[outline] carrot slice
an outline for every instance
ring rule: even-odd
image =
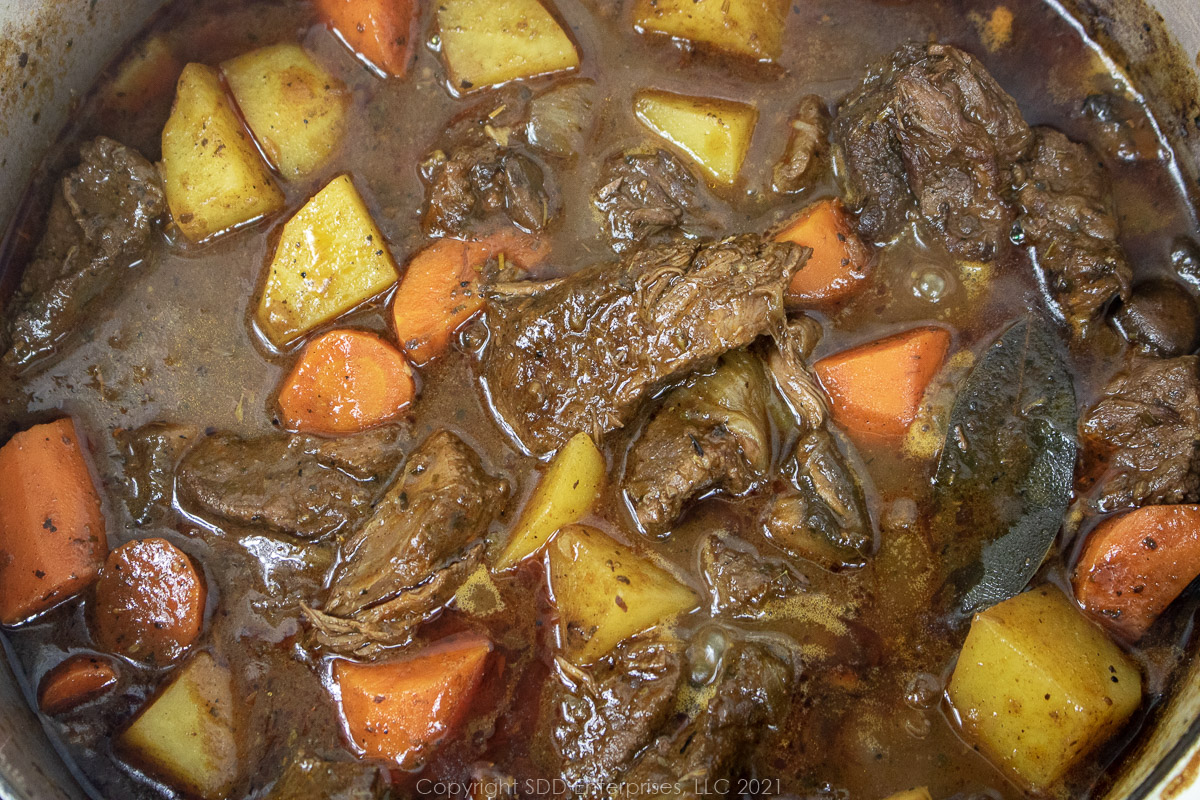
[[[830,401],[833,419],[852,436],[868,440],[886,440],[901,437],[915,418],[927,386],[943,365],[950,346],[950,336],[947,331],[934,327],[923,327],[901,333],[824,358],[814,365],[814,370]]]
[[[402,766],[409,765],[439,741],[451,734],[470,706],[473,694],[480,685],[492,646],[486,637],[471,634],[444,640],[409,660],[366,664],[342,660],[335,662],[333,672],[339,690],[342,715],[350,738],[363,755],[392,761]]]
[[[306,345],[296,365],[285,380],[277,399],[285,425],[293,431],[330,435],[358,432],[395,418],[415,400],[416,389],[411,368],[401,353],[374,334],[356,330],[337,330],[325,334]]]
[[[452,335],[483,308],[484,302],[480,294],[480,270],[489,258],[503,254],[506,259],[524,268],[532,268],[543,261],[549,251],[540,240],[508,231],[502,231],[479,241],[441,239],[417,253],[408,265],[392,302],[393,322],[398,341],[415,365],[422,367],[448,350]]]
[[[855,232],[849,215],[839,200],[831,199],[821,201],[807,208],[775,237],[776,241],[787,241],[811,248],[813,252],[803,267],[795,274],[786,294],[787,301],[792,304],[840,301],[861,287],[868,274],[869,251]]]
[[[186,651],[198,638],[202,628],[206,597],[204,581],[187,555],[165,539],[150,538],[127,543],[110,553],[97,582],[92,617],[92,626],[97,643],[104,649],[136,661],[162,666],[171,663]]]
[[[38,693],[38,704],[43,713],[51,715],[62,714],[102,695],[115,685],[118,678],[116,669],[110,659],[98,655],[80,654],[68,658],[46,673],[40,683]]]
[[[317,10],[321,17],[359,58],[384,76],[402,78],[406,73],[413,54],[420,5],[412,0],[316,0]]]
[[[1076,599],[1085,610],[1112,631],[1132,641],[1140,639],[1157,618],[1200,573],[1200,505],[1161,505],[1144,507],[1104,521],[1089,535],[1074,572],[1073,583]]]
[[[92,583],[107,552],[105,525],[98,494],[87,467],[76,426],[69,417],[18,432],[0,451],[0,623],[12,626],[65,600]]]

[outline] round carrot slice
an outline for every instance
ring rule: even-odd
[[[374,334],[355,330],[336,330],[320,336],[305,347],[297,364],[285,380],[277,401],[285,424],[289,429],[301,432],[330,435],[359,432],[397,417],[413,402],[416,390],[411,367],[401,353]]]
[[[104,649],[135,661],[158,665],[169,664],[185,652],[198,638],[202,629],[206,590],[203,580],[188,556],[165,539],[152,538],[128,543],[110,553],[97,583],[92,620],[96,641]]]
[[[38,693],[38,705],[45,714],[55,715],[62,714],[102,695],[116,685],[118,677],[116,668],[110,659],[95,654],[80,654],[68,658],[46,673],[40,683]]]

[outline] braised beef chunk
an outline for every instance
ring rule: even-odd
[[[358,761],[332,761],[300,753],[291,761],[264,800],[367,800],[380,800],[390,796],[389,781],[385,772],[380,766]]]
[[[761,738],[767,728],[783,720],[790,705],[795,679],[793,666],[760,643],[732,643],[722,658],[722,665],[716,677],[713,694],[706,704],[673,731],[664,732],[626,775],[626,785],[677,785],[680,791],[672,796],[679,798],[700,798],[706,796],[705,787],[713,787],[715,782],[730,778],[742,758]]]
[[[469,110],[449,128],[440,147],[427,155],[421,166],[422,177],[426,185],[426,202],[421,225],[428,236],[450,236],[464,234],[472,223],[494,213],[505,213],[513,223],[530,232],[542,230],[553,214],[554,204],[544,171],[526,149],[524,139],[528,113],[528,98],[518,89],[499,92]]]
[[[701,570],[711,598],[710,608],[714,614],[728,614],[736,618],[756,618],[759,611],[771,600],[782,599],[804,590],[806,583],[805,579],[782,560],[760,555],[748,544],[734,537],[711,534],[702,543],[700,553]]]
[[[166,211],[158,170],[137,152],[103,136],[80,147],[80,164],[63,177],[51,202],[44,235],[8,309],[6,332],[9,344],[3,360],[10,366],[25,367],[46,356],[86,322],[86,313],[92,302],[118,281],[126,269],[147,257],[158,218]]]
[[[648,745],[667,719],[682,675],[681,642],[653,631],[622,642],[610,658],[590,668],[577,667],[560,658],[556,663],[556,674],[545,686],[539,736],[576,796],[587,797],[605,796],[604,787],[617,781],[639,752]]]
[[[791,554],[830,569],[861,564],[872,544],[871,527],[859,478],[829,432],[824,396],[805,361],[819,337],[815,323],[806,317],[789,324],[776,339],[775,347],[770,351],[767,363],[776,383],[795,414],[799,433],[793,456],[785,466],[786,484],[773,495],[764,520],[765,531],[774,542]]]
[[[1036,144],[1028,159],[1016,166],[1014,179],[1022,212],[1016,223],[1022,241],[1033,248],[1049,298],[1077,334],[1085,336],[1090,326],[1115,299],[1125,299],[1129,295],[1132,271],[1117,240],[1119,227],[1108,178],[1098,157],[1087,145],[1071,141],[1064,134],[1046,127],[1036,130]]]
[[[1162,357],[1174,357],[1194,353],[1200,346],[1200,309],[1191,293],[1178,282],[1166,279],[1153,279],[1139,284],[1132,289],[1130,295],[1113,316],[1113,324],[1128,342],[1141,354]]]
[[[139,526],[162,520],[169,511],[172,499],[176,466],[184,452],[199,436],[199,430],[193,426],[155,421],[134,430],[119,430],[114,435],[124,456],[124,500],[131,517]]]
[[[341,546],[340,561],[331,578],[329,592],[322,611],[309,610],[320,643],[334,650],[368,655],[385,646],[404,643],[412,627],[448,601],[471,570],[482,561],[486,529],[500,512],[508,490],[506,482],[487,474],[474,451],[451,432],[441,431],[432,434],[410,457],[401,476],[376,505],[373,515]]]
[[[736,495],[749,491],[764,478],[771,456],[771,434],[768,412],[770,388],[760,361],[743,350],[726,354],[713,372],[699,376],[669,393],[661,409],[654,414],[629,452],[623,488],[640,526],[646,533],[658,534],[670,527],[690,498],[717,489]]]
[[[593,203],[603,216],[605,232],[614,251],[624,254],[646,242],[657,243],[674,238],[693,238],[706,233],[716,233],[711,219],[706,219],[706,209],[700,186],[691,171],[675,156],[662,148],[652,152],[626,151],[610,158],[605,162],[592,195]]]
[[[400,430],[390,427],[333,440],[304,435],[275,435],[246,439],[220,432],[201,440],[179,463],[177,493],[182,504],[225,520],[255,526],[312,540],[347,528],[370,512],[370,503],[404,456],[399,446]]]
[[[1200,501],[1200,376],[1196,355],[1170,359],[1136,358],[1107,385],[1100,399],[1080,422],[1083,437],[1107,455],[1107,472],[1101,479],[1097,494],[1097,505],[1104,511],[1148,504],[1194,503]]]
[[[772,187],[775,192],[782,194],[794,194],[812,185],[821,175],[827,167],[829,144],[830,115],[824,100],[817,95],[807,95],[802,98],[790,123],[791,133],[785,152],[779,162],[774,165]]]
[[[684,243],[641,249],[618,263],[588,267],[536,294],[494,298],[487,317],[493,335],[483,355],[482,373],[495,411],[508,430],[532,453],[555,451],[572,435],[583,430],[598,435],[626,424],[642,400],[683,375],[710,367],[721,354],[744,346],[783,321],[783,292],[809,251],[791,244],[766,242],[753,234],[706,244]]]
[[[1200,287],[1200,245],[1194,240],[1185,236],[1180,236],[1173,242],[1170,257],[1172,269],[1179,277],[1194,287]]]
[[[843,103],[833,128],[836,160],[841,164],[848,202],[859,212],[859,225],[867,236],[880,241],[897,235],[914,211],[955,257],[986,262],[994,258],[1009,237],[1014,214],[1007,199],[1012,164],[1027,152],[1033,137],[1016,104],[974,57],[950,45],[909,43],[897,50],[887,62],[871,71],[862,87]]]

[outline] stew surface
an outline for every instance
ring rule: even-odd
[[[98,798],[621,797],[996,798],[1096,796],[1154,716],[1189,645],[1200,561],[1200,260],[1196,218],[1168,146],[1123,74],[1047,2],[586,0],[236,2],[171,3],[98,81],[40,171],[0,256],[6,298],[0,415],[0,624],[35,709]]]

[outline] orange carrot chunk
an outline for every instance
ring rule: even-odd
[[[359,58],[384,76],[402,78],[406,73],[412,57],[420,6],[413,0],[316,0],[316,7],[321,17]]]
[[[97,582],[92,615],[94,637],[101,648],[135,661],[161,666],[171,663],[184,653],[198,638],[201,632],[206,599],[206,587],[190,558],[166,539],[152,538],[127,543],[110,553]]]
[[[862,345],[822,359],[814,365],[814,370],[830,401],[832,417],[849,435],[862,439],[883,441],[902,437],[916,416],[927,386],[943,365],[950,346],[950,334],[942,328],[922,327]]]
[[[1089,535],[1074,572],[1073,583],[1076,599],[1085,610],[1110,630],[1132,641],[1140,639],[1158,617],[1200,573],[1200,505],[1161,505],[1144,507],[1104,521]]]
[[[110,659],[98,655],[80,654],[68,658],[49,671],[40,682],[38,693],[38,704],[43,713],[51,715],[62,714],[102,695],[115,686],[118,678],[116,669]]]
[[[355,330],[336,330],[323,335],[306,345],[296,365],[283,383],[278,402],[284,423],[291,430],[315,434],[334,435],[359,432],[397,417],[414,401],[416,392],[412,371],[403,354],[374,334]]]
[[[480,684],[492,645],[485,637],[471,634],[444,640],[411,659],[381,663],[358,663],[342,660],[335,662],[333,673],[339,690],[342,715],[350,738],[364,756],[387,760],[404,767],[419,759],[434,745],[452,733],[470,706],[473,694]]]
[[[787,241],[811,248],[813,252],[804,266],[795,274],[786,294],[787,301],[791,304],[830,302],[842,300],[861,287],[867,276],[867,268],[870,256],[868,249],[856,234],[850,217],[839,200],[831,199],[821,201],[807,208],[774,238],[778,241]]]
[[[482,310],[484,302],[480,294],[480,271],[489,258],[502,255],[507,261],[525,268],[533,268],[545,258],[547,249],[538,239],[503,230],[480,241],[441,239],[422,250],[411,260],[399,285],[392,303],[393,321],[398,342],[416,366],[423,366],[449,349],[452,335],[465,323]]]
[[[72,419],[65,418],[18,433],[0,449],[0,624],[15,625],[65,600],[92,583],[107,552],[106,531],[99,498],[84,458],[81,441]]]

